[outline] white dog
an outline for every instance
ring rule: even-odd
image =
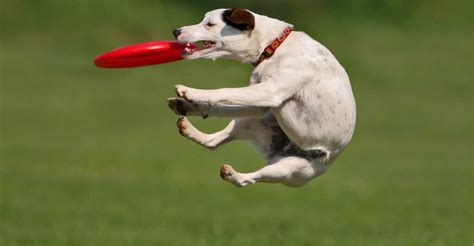
[[[176,114],[186,116],[219,117],[235,117],[224,130],[207,135],[197,129],[184,117],[179,118],[177,125],[182,135],[210,149],[215,149],[220,145],[236,139],[250,140],[268,161],[268,165],[257,171],[249,173],[236,172],[230,165],[222,165],[220,169],[220,177],[237,186],[241,187],[258,182],[279,183],[292,187],[299,187],[325,172],[329,166],[350,142],[355,127],[356,109],[349,79],[345,71],[328,49],[302,32],[293,31],[292,25],[279,20],[256,14],[247,10],[235,8],[233,9],[220,9],[208,12],[202,22],[175,30],[174,34],[178,42],[201,44],[196,48],[187,48],[183,53],[186,59],[208,58],[212,59],[225,58],[255,65],[249,86],[240,88],[226,88],[210,90],[193,89],[182,85],[176,85],[176,92],[179,98],[168,98],[168,105]]]

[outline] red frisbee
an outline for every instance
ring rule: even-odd
[[[197,48],[194,44],[181,44],[174,41],[153,41],[149,42],[140,43],[124,46],[102,54],[96,57],[94,62],[96,66],[104,68],[122,68],[144,66],[171,62],[181,60],[183,59],[181,52],[187,47],[191,49]]]

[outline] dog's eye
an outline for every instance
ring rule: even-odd
[[[207,27],[211,27],[216,25],[215,24],[210,22],[209,21],[206,25]]]

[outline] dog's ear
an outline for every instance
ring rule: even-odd
[[[251,30],[253,30],[255,26],[255,18],[253,14],[248,11],[244,9],[238,8],[231,8],[233,9],[228,9],[224,11],[223,15],[223,19],[225,23],[233,27],[242,31]]]

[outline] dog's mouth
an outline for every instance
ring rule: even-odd
[[[216,47],[216,42],[207,40],[201,40],[203,41],[199,41],[192,43],[195,45],[189,45],[189,43],[186,44],[188,44],[185,49],[181,52],[181,54],[183,57],[187,57],[193,55],[194,53],[202,51],[211,49]]]

